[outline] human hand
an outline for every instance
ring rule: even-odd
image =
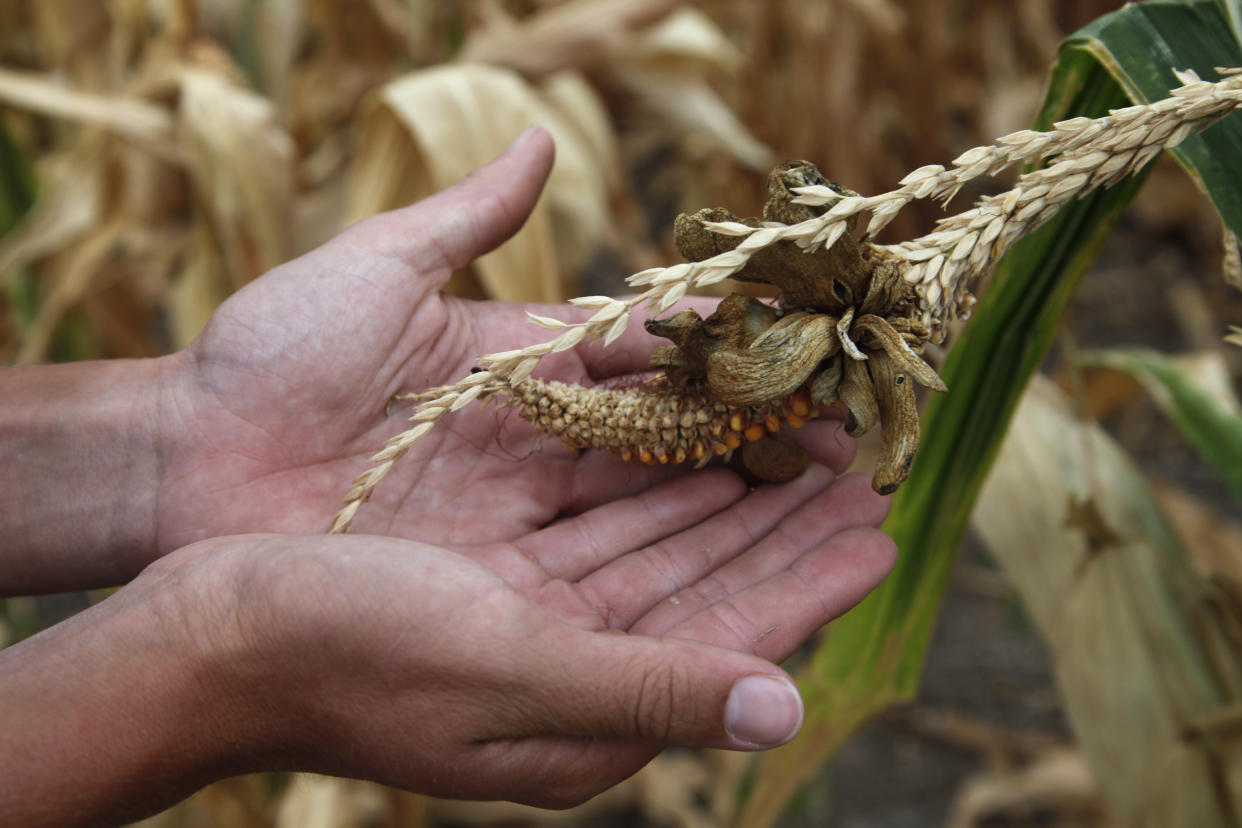
[[[874,528],[889,506],[859,474],[842,477],[818,461],[800,479],[750,492],[730,470],[716,468],[672,479],[517,538],[462,547],[459,554],[412,541],[364,536],[248,537],[207,540],[167,555],[102,604],[0,653],[0,734],[0,797],[6,814],[26,825],[102,824],[141,817],[222,776],[256,770],[306,769],[360,776],[442,795],[510,798],[552,806],[578,802],[634,771],[668,743],[756,749],[791,737],[800,711],[775,666],[819,626],[851,606],[886,574],[895,559],[892,542]]]
[[[510,799],[549,807],[577,804],[632,773],[668,744],[756,750],[792,738],[801,720],[801,704],[788,677],[771,663],[787,657],[813,630],[854,603],[888,572],[895,551],[885,535],[853,524],[878,520],[887,504],[875,497],[869,514],[846,515],[821,481],[803,480],[764,489],[766,499],[729,509],[730,474],[717,469],[703,474],[710,496],[696,508],[680,507],[684,477],[487,552],[488,568],[452,552],[412,541],[371,536],[246,536],[208,540],[168,554],[106,601],[0,653],[0,799],[7,818],[26,826],[119,824],[155,812],[216,778],[258,770],[310,770],[370,779],[439,796]],[[630,513],[657,516],[628,535],[617,531]],[[575,535],[590,555],[571,556],[557,535]],[[864,478],[846,477],[832,485],[867,487]],[[743,545],[748,551],[722,565],[718,558]],[[790,512],[783,522],[765,516]]]
[[[535,534],[510,548],[493,548],[487,569],[450,552],[410,541],[364,536],[246,537],[209,540],[167,557],[139,577],[139,589],[172,588],[190,645],[176,648],[211,666],[207,694],[219,702],[225,720],[258,737],[239,752],[279,766],[357,777],[442,796],[510,799],[546,806],[575,805],[631,774],[668,744],[753,749],[786,742],[801,721],[800,702],[783,672],[768,662],[783,660],[818,627],[856,602],[887,572],[893,561],[892,542],[875,530],[844,527],[878,520],[885,508],[862,516],[843,514],[816,480],[765,488],[770,502],[721,509],[730,474],[717,469],[705,475],[716,502],[657,515],[662,520],[619,534],[618,511],[648,514],[679,501],[683,478]],[[557,534],[573,535],[593,553],[588,557],[564,555]],[[749,550],[721,567],[714,556],[735,545]],[[834,485],[867,487],[866,479],[848,476]],[[780,522],[763,518],[771,511],[792,513]],[[532,564],[559,577],[532,576]]]
[[[369,465],[368,458],[400,429],[401,405],[385,418],[383,409],[397,392],[452,382],[468,373],[477,355],[541,341],[547,333],[527,323],[524,305],[460,300],[438,292],[451,273],[512,234],[533,206],[551,163],[552,147],[546,132],[532,131],[494,163],[454,187],[410,207],[364,221],[317,250],[272,271],[239,292],[218,310],[200,338],[175,359],[162,420],[178,424],[165,444],[159,499],[157,546],[162,552],[210,536],[260,531],[303,533],[324,530],[350,480]],[[675,471],[631,465],[603,452],[572,453],[513,417],[476,407],[457,413],[420,442],[385,481],[354,523],[356,531],[410,538],[453,547],[508,541],[524,536],[558,517],[641,491]],[[542,368],[558,379],[583,383],[643,369],[655,341],[637,324],[610,349],[586,346],[546,359]],[[837,470],[853,445],[834,422],[813,424],[800,437]],[[535,308],[540,314],[571,320],[591,313],[561,306]]]
[[[795,482],[766,488],[739,501],[744,486],[722,468],[670,481],[516,540],[467,550],[485,569],[421,544],[356,536],[352,549],[323,538],[310,545],[281,539],[241,549],[247,594],[296,596],[295,606],[261,614],[291,621],[274,629],[275,653],[261,647],[260,670],[282,671],[296,686],[324,688],[315,700],[336,712],[295,713],[296,721],[344,718],[330,739],[308,736],[317,770],[365,777],[420,791],[434,776],[438,795],[513,799],[544,805],[577,804],[632,773],[671,744],[750,749],[775,746],[795,735],[801,707],[771,664],[785,659],[818,628],[853,605],[887,574],[896,556],[890,539],[870,527],[884,518],[888,501],[870,494],[861,512],[846,508],[852,491],[871,493],[867,478],[856,475],[837,479],[821,466]],[[417,741],[435,749],[416,757],[391,733],[423,734],[429,721],[437,725]],[[384,671],[360,683],[384,659],[395,674],[410,676],[415,686],[394,685]],[[421,648],[425,630],[433,630],[431,645]],[[272,627],[249,635],[263,640]],[[745,676],[767,677],[739,686]]]

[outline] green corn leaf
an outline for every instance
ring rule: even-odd
[[[1079,361],[1082,365],[1103,367],[1123,372],[1140,382],[1180,433],[1202,458],[1211,465],[1236,500],[1242,504],[1242,417],[1236,397],[1214,395],[1205,389],[1185,362],[1151,350],[1135,348],[1088,352],[1081,355]]]
[[[1228,22],[1236,42],[1242,45],[1242,0],[1219,0],[1219,4],[1222,15]]]
[[[1106,235],[1141,186],[1142,172],[1111,188],[1070,205],[1044,227],[1021,242],[1003,260],[969,327],[954,347],[941,372],[951,392],[931,400],[924,418],[922,447],[912,475],[899,492],[885,528],[899,544],[900,563],[884,584],[848,615],[834,623],[799,678],[807,709],[803,732],[794,742],[763,756],[737,823],[748,827],[772,825],[796,792],[859,724],[889,704],[914,697],[948,574],[978,495],[1024,387],[1051,344],[1063,312]],[[1101,116],[1112,108],[1159,98],[1180,84],[1172,69],[1193,69],[1206,79],[1217,77],[1213,67],[1242,65],[1242,54],[1217,0],[1134,4],[1104,17],[1067,39],[1052,70],[1037,130],[1069,116]],[[1242,227],[1242,117],[1235,114],[1182,144],[1177,156],[1208,194],[1235,234]]]

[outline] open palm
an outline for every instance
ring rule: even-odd
[[[438,292],[451,273],[512,235],[533,207],[552,160],[548,135],[534,130],[497,161],[435,197],[360,223],[313,252],[271,271],[223,303],[199,338],[176,358],[162,397],[182,436],[164,451],[158,522],[161,551],[203,538],[248,532],[312,533],[325,530],[350,480],[368,466],[368,457],[404,426],[402,405],[386,411],[393,394],[454,381],[470,370],[474,356],[539,341],[546,333],[526,323],[524,305],[468,302]],[[473,406],[454,415],[411,450],[359,514],[354,530],[456,547],[518,540],[565,513],[581,513],[623,497],[639,495],[664,478],[685,471],[626,464],[606,453],[569,451],[501,412]],[[641,370],[654,343],[637,324],[612,347],[585,346],[545,360],[544,370],[560,379],[585,382]],[[806,429],[813,457],[838,473],[849,462],[852,448],[835,423],[816,423]],[[704,475],[699,485],[681,491],[677,504],[706,514],[723,507],[720,491],[736,492],[736,479]],[[573,308],[540,306],[538,313],[567,319],[580,312]],[[868,495],[851,490],[850,503],[857,505]]]

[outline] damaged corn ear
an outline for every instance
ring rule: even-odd
[[[907,479],[918,449],[920,437],[920,423],[912,380],[900,365],[885,352],[873,354],[867,364],[878,405],[881,430],[881,451],[871,485],[879,494],[891,494]]]
[[[865,314],[854,321],[854,330],[871,337],[882,349],[884,353],[920,384],[939,392],[947,392],[947,387],[939,376],[886,320],[873,314]]]
[[[714,348],[706,358],[706,379],[711,391],[726,403],[739,406],[753,405],[787,396],[801,387],[819,363],[840,346],[831,335],[834,322],[830,317],[796,312],[782,319],[773,325],[745,349],[727,347]]]
[[[626,281],[638,293],[627,300],[594,295],[570,300],[577,307],[596,311],[588,320],[565,324],[555,339],[478,358],[481,370],[450,385],[420,393],[411,428],[391,438],[350,488],[330,531],[346,532],[358,510],[399,459],[445,415],[473,402],[521,400],[520,410],[539,430],[560,435],[569,445],[605,449],[651,462],[697,456],[730,455],[750,438],[760,461],[776,436],[767,430],[768,416],[802,418],[787,399],[758,399],[760,382],[751,378],[732,388],[725,370],[707,376],[707,357],[720,348],[747,349],[783,319],[801,314],[835,321],[823,342],[813,337],[795,346],[752,352],[774,375],[803,375],[812,413],[839,400],[848,408],[850,433],[861,434],[880,422],[885,452],[873,486],[887,492],[905,479],[917,449],[918,420],[912,386],[915,381],[941,391],[945,386],[919,356],[925,342],[943,340],[948,322],[968,316],[974,302],[970,283],[985,274],[1017,241],[1049,220],[1065,203],[1090,191],[1114,184],[1187,136],[1242,107],[1242,69],[1225,69],[1221,80],[1211,84],[1188,72],[1177,75],[1184,84],[1162,100],[1113,111],[1106,118],[1063,121],[1048,133],[1020,132],[963,154],[951,166],[929,165],[912,172],[891,192],[865,197],[830,183],[809,162],[791,161],[773,169],[761,218],[739,218],[720,207],[677,218],[676,244],[688,262],[640,271]],[[772,307],[743,296],[727,297],[707,321],[690,314],[648,329],[674,340],[652,360],[663,384],[643,389],[648,403],[675,398],[683,416],[691,399],[691,425],[652,418],[610,389],[577,389],[577,409],[555,402],[551,384],[527,380],[543,358],[594,338],[608,345],[621,335],[638,305],[667,311],[689,289],[715,285],[728,278],[776,286],[780,296]],[[1014,188],[940,222],[931,234],[892,246],[869,241],[912,199],[948,200],[977,175],[1044,159],[1052,162],[1022,174]],[[853,222],[867,211],[872,215],[862,240],[853,237]],[[772,385],[775,393],[790,388],[788,379]],[[742,407],[725,399],[748,400]]]
[[[713,455],[726,455],[736,449],[765,441],[783,420],[798,417],[795,410],[806,410],[806,393],[736,410],[707,394],[688,392],[663,383],[626,389],[588,389],[577,385],[529,378],[515,388],[506,402],[541,433],[558,438],[570,448],[611,451],[626,459],[635,458],[649,465],[703,461]],[[755,460],[755,474],[765,480],[788,479],[783,477],[765,478],[763,469],[790,469],[797,465],[789,456],[769,466]],[[780,449],[786,456],[803,449],[791,441]]]
[[[845,357],[843,375],[838,391],[841,400],[847,408],[846,432],[852,436],[860,436],[871,430],[879,420],[879,409],[876,395],[866,363]]]

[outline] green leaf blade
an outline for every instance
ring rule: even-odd
[[[1064,311],[1105,237],[1146,178],[1144,170],[1110,189],[1068,206],[1048,224],[1018,244],[1002,262],[967,331],[953,349],[941,372],[951,392],[931,400],[923,420],[923,446],[910,479],[903,485],[886,526],[902,553],[897,567],[881,587],[832,627],[800,676],[808,717],[798,740],[764,756],[738,825],[772,825],[797,789],[855,728],[874,712],[914,694],[950,568],[980,491],[1023,390],[1050,346]],[[1215,78],[1215,65],[1242,65],[1242,52],[1216,0],[1134,3],[1092,24],[1066,41],[1053,69],[1035,129],[1048,129],[1056,120],[1081,115],[1099,117],[1111,109],[1163,97],[1179,84],[1172,69],[1193,69],[1205,78]],[[1242,116],[1236,113],[1183,143],[1176,153],[1236,234],[1242,229]]]

